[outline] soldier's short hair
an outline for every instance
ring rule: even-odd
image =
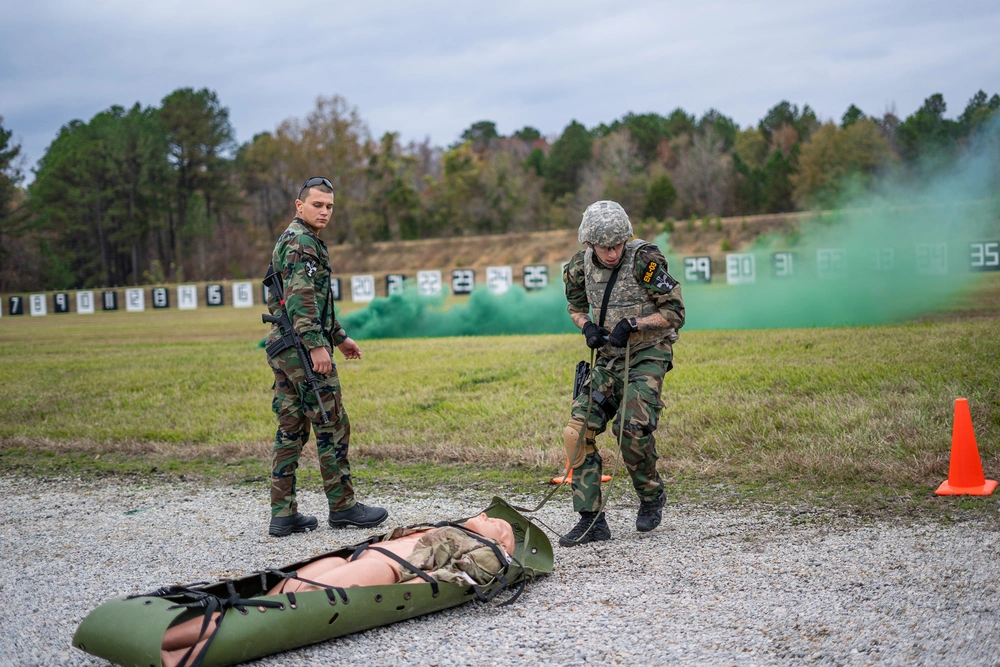
[[[309,191],[314,189],[324,193],[333,193],[332,183],[326,177],[314,177],[307,180],[302,187],[297,198],[301,201],[305,201],[305,198],[308,197]]]

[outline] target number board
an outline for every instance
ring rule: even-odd
[[[985,242],[970,243],[970,269],[974,271],[1000,271],[1000,241],[985,241]]]

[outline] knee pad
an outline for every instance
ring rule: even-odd
[[[584,426],[583,420],[575,417],[570,420],[563,433],[567,457],[570,462],[570,469],[579,468],[584,462],[587,455],[596,452],[596,434],[594,430],[587,429],[584,440],[577,449],[577,444]]]

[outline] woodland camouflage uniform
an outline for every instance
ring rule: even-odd
[[[335,365],[329,375],[315,374],[320,386],[320,395],[330,420],[327,425],[322,424],[315,395],[308,389],[300,360],[294,348],[288,348],[268,360],[274,374],[274,394],[272,408],[279,421],[272,452],[271,493],[272,517],[287,517],[297,513],[296,490],[296,471],[300,454],[309,437],[311,424],[315,430],[320,469],[330,510],[339,511],[351,508],[355,503],[348,459],[350,422],[342,401],[340,382]],[[336,319],[331,291],[331,268],[326,244],[296,217],[278,239],[271,258],[274,270],[280,275],[284,286],[285,305],[289,318],[307,350],[320,346],[326,347],[332,356],[333,348],[348,337]],[[269,293],[268,306],[272,316],[280,310],[280,303]],[[266,342],[270,343],[280,336],[277,325],[273,325]]]
[[[672,367],[672,340],[676,341],[676,331],[684,325],[685,313],[680,286],[667,274],[667,262],[656,245],[638,239],[626,244],[620,261],[624,263],[609,302],[609,314],[605,324],[609,329],[616,324],[614,303],[620,290],[633,289],[650,300],[631,316],[644,316],[657,312],[671,325],[667,330],[634,332],[630,337],[630,358],[628,399],[623,412],[619,407],[623,393],[622,375],[625,350],[606,344],[598,350],[595,366],[583,390],[573,403],[571,416],[587,423],[586,444],[594,445],[594,436],[605,431],[609,420],[615,419],[612,428],[616,441],[623,417],[625,425],[622,440],[623,459],[640,501],[656,501],[664,488],[656,469],[657,455],[654,433],[662,407],[661,390],[664,376]],[[595,253],[589,249],[577,252],[566,266],[563,275],[569,312],[587,314],[594,310],[594,322],[598,321],[603,289],[612,268],[603,266]],[[585,457],[582,465],[574,468],[572,478],[574,511],[595,512],[600,509],[602,464],[600,454],[594,450]],[[605,398],[603,405],[594,404],[587,418],[588,398],[591,388]],[[634,281],[624,280],[628,269]],[[588,265],[591,279],[588,286]]]

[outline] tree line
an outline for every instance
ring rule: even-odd
[[[584,206],[602,197],[620,201],[634,219],[663,221],[709,215],[748,215],[834,207],[850,194],[872,190],[887,175],[913,180],[926,179],[961,155],[980,128],[1000,110],[1000,95],[977,91],[956,119],[947,118],[944,96],[934,93],[910,116],[900,119],[893,111],[871,116],[852,104],[839,121],[822,123],[811,108],[781,101],[753,126],[743,128],[714,108],[698,117],[679,108],[667,114],[633,114],[590,128],[574,120],[556,138],[527,126],[505,137],[490,120],[473,123],[447,148],[432,146],[429,141],[402,143],[397,132],[374,138],[357,110],[340,97],[320,97],[308,116],[289,119],[239,145],[226,108],[213,90],[184,88],[167,95],[157,107],[111,107],[86,122],[75,120],[62,127],[35,168],[35,180],[25,189],[21,151],[0,117],[0,291],[121,285],[256,276],[262,272],[276,236],[289,220],[299,185],[308,175],[329,175],[336,187],[335,222],[326,235],[328,242],[364,245],[372,242],[576,227]]]

